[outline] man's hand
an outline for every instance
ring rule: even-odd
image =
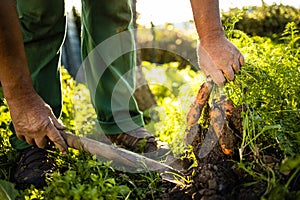
[[[200,42],[198,49],[198,55],[200,68],[202,69],[206,76],[210,76],[217,85],[222,86],[226,81],[225,76],[229,80],[234,80],[234,74],[238,72],[241,66],[244,65],[244,60],[243,56],[240,52],[224,35],[220,37],[210,38]]]
[[[63,152],[67,152],[67,146],[59,131],[64,129],[64,126],[58,122],[51,109],[34,90],[30,76],[25,53],[22,36],[15,3],[15,0],[2,0],[0,8],[0,76],[0,80],[10,111],[15,130],[18,138],[26,140],[29,144],[35,144],[41,148],[45,147],[48,140],[53,141],[56,147]]]
[[[234,74],[238,72],[240,68],[244,63],[244,59],[242,55],[239,51],[226,37],[220,19],[219,4],[219,0],[190,0],[194,16],[195,24],[199,38],[200,44],[198,47],[198,54],[200,67],[204,72],[207,76],[211,76],[213,80],[216,84],[220,86],[224,84],[226,80],[225,77],[229,80],[234,80]]]
[[[16,132],[18,138],[22,140],[26,140],[26,142],[32,145],[36,145],[40,148],[44,148],[49,140],[53,142],[55,145],[61,152],[66,153],[67,151],[67,146],[63,138],[59,132],[60,130],[64,130],[66,128],[61,124],[59,123],[52,111],[49,105],[44,102],[37,93],[32,93],[34,94],[29,94],[25,97],[21,99],[17,97],[18,98],[7,101],[10,109],[11,116]]]

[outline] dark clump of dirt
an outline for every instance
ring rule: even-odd
[[[245,110],[244,106],[234,107],[231,102],[226,101],[225,112],[225,121],[223,124],[222,133],[219,137],[205,129],[202,129],[199,125],[197,133],[192,143],[194,153],[198,162],[197,168],[191,169],[186,173],[192,177],[192,183],[184,188],[177,185],[168,191],[161,199],[178,199],[183,200],[188,199],[211,200],[230,200],[235,199],[250,200],[259,199],[266,186],[264,183],[258,183],[254,184],[250,187],[244,187],[242,183],[247,183],[252,180],[247,180],[247,176],[242,170],[237,167],[236,161],[239,161],[239,155],[237,147],[237,143],[241,140],[242,130],[242,123],[241,112]]]

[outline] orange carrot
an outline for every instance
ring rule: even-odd
[[[227,155],[229,155],[234,152],[232,151],[234,150],[232,145],[231,145],[227,142],[231,142],[233,141],[228,141],[228,137],[227,139],[222,138],[224,137],[224,131],[228,129],[228,125],[226,119],[225,120],[226,114],[226,98],[223,94],[218,101],[212,101],[212,106],[209,114],[210,116],[210,122],[213,128],[216,135],[219,139],[219,143],[224,154]]]
[[[209,97],[212,89],[213,83],[212,81],[205,81],[207,82],[203,83],[199,90],[197,95],[196,98],[192,104],[190,109],[187,115],[187,125],[188,127],[193,125],[197,123],[199,119],[202,112],[203,108]]]

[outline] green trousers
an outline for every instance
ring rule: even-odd
[[[105,134],[116,134],[131,130],[137,127],[144,125],[142,114],[139,110],[136,102],[132,95],[135,87],[134,78],[135,57],[133,33],[132,30],[132,16],[130,0],[82,0],[82,46],[81,50],[84,70],[87,83],[90,90],[92,102],[96,111],[100,127]],[[60,71],[59,63],[60,59],[60,49],[64,40],[66,27],[66,20],[63,0],[52,0],[48,1],[40,0],[17,0],[17,6],[24,42],[27,59],[35,89],[45,102],[49,104],[58,118],[60,114],[62,103]],[[20,141],[14,134],[10,140],[13,147],[17,149],[23,149],[29,146],[25,141]]]

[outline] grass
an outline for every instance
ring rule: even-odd
[[[299,33],[294,24],[289,23],[282,37],[282,43],[276,43],[268,38],[254,37],[249,37],[240,31],[232,30],[228,32],[228,37],[235,43],[245,56],[246,63],[234,81],[227,84],[225,89],[227,97],[231,99],[235,105],[245,105],[248,109],[243,114],[243,137],[238,147],[240,154],[239,168],[245,172],[245,177],[251,177],[251,181],[247,182],[243,187],[249,187],[258,182],[264,183],[266,187],[261,199],[292,199],[300,196],[300,191],[295,181],[299,177],[300,165],[300,155],[299,151],[300,143],[300,90]],[[155,199],[166,191],[165,187],[161,185],[161,178],[155,173],[132,174],[113,169],[108,162],[104,162],[82,152],[71,150],[68,155],[63,155],[56,151],[55,154],[59,170],[50,178],[48,187],[38,190],[33,187],[23,191],[16,191],[9,182],[16,158],[14,149],[10,146],[8,138],[11,133],[9,129],[9,113],[5,101],[0,101],[0,161],[0,177],[4,182],[0,183],[1,188],[13,194],[18,194],[17,199],[145,199]],[[158,106],[154,109],[158,114],[149,118],[147,128],[162,140],[167,142],[175,153],[180,154],[190,148],[184,144],[186,113],[199,87],[204,80],[203,74],[187,69],[177,71],[178,62],[159,65],[143,62],[144,70],[152,91],[157,98]],[[81,134],[96,131],[96,116],[90,103],[88,91],[84,85],[77,85],[67,72],[63,70],[63,77],[64,105],[61,120],[73,134]],[[192,152],[185,156],[192,157]],[[75,104],[73,97],[77,98]]]

